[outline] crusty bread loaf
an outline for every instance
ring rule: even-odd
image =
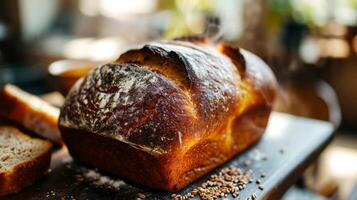
[[[126,52],[116,61],[96,68],[76,83],[69,93],[61,111],[59,123],[63,138],[72,156],[78,160],[150,187],[173,191],[179,190],[256,142],[262,134],[266,126],[274,99],[276,81],[268,66],[256,56],[244,50],[232,48],[224,44],[210,44],[203,39],[191,38],[191,41],[170,41],[149,43],[142,48]]]
[[[22,133],[18,129],[6,126],[0,126],[0,196],[17,192],[27,186],[31,185],[48,171],[50,162],[52,144],[49,142],[44,140],[32,138]]]
[[[59,109],[52,106],[38,97],[30,94],[13,85],[7,84],[1,89],[0,94],[0,115],[10,120],[14,121],[36,134],[48,139],[57,144],[61,144],[63,143],[61,138],[59,129],[57,124],[59,115]]]

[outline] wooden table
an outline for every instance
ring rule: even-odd
[[[211,173],[212,174],[227,166],[232,165],[245,169],[249,169],[253,170],[254,181],[259,178],[264,186],[264,190],[260,190],[255,182],[247,184],[246,188],[240,192],[239,199],[243,200],[255,193],[258,199],[279,199],[290,186],[294,184],[311,162],[313,162],[332,139],[334,127],[330,123],[279,113],[273,113],[271,117],[267,131],[261,140],[251,148],[226,163],[222,166]],[[117,177],[109,175],[105,173],[96,171],[79,163],[73,161],[68,154],[65,148],[57,151],[53,154],[50,173],[32,186],[15,195],[9,196],[3,199],[21,200],[28,199],[96,199],[103,200],[126,199],[135,199],[139,192],[145,194],[146,199],[170,199],[171,194],[160,191],[154,191],[128,182],[124,182]],[[207,175],[178,193],[184,194],[190,191],[208,178],[208,176]],[[264,178],[259,177],[263,170],[268,175]],[[234,199],[230,194],[226,199]]]

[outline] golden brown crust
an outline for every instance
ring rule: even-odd
[[[15,122],[20,125],[38,135],[44,138],[48,139],[57,144],[61,145],[63,144],[58,127],[58,113],[53,113],[58,112],[57,109],[49,105],[37,97],[27,94],[31,99],[24,100],[16,90],[22,93],[26,93],[15,86],[9,85],[5,85],[0,91],[0,116]],[[48,110],[44,109],[42,110],[36,109],[32,103],[34,103],[32,99],[35,99],[36,106],[41,106],[52,107]],[[50,110],[54,110],[54,112],[50,111]]]
[[[24,188],[33,184],[45,174],[47,173],[50,165],[51,155],[51,143],[47,141],[41,141],[46,142],[48,146],[48,150],[34,159],[20,164],[15,167],[10,171],[0,173],[0,197],[6,195],[18,192]],[[26,136],[15,129],[14,134],[20,134],[20,136],[27,140],[31,139],[30,137]],[[40,139],[35,139],[38,140]]]
[[[72,155],[83,162],[93,165],[141,184],[170,191],[177,191],[257,141],[263,132],[267,123],[275,93],[275,79],[268,67],[254,55],[244,50],[234,49],[222,44],[212,45],[203,40],[191,40],[191,42],[178,41],[148,43],[142,49],[132,50],[122,55],[116,62],[98,67],[76,85],[69,94],[62,109],[59,124],[65,141]]]
[[[235,120],[233,124],[235,131],[231,148],[225,148],[226,142],[225,137],[220,137],[203,140],[195,145],[185,153],[177,152],[158,156],[141,150],[123,142],[98,135],[85,131],[61,127],[61,131],[72,156],[83,163],[94,166],[137,183],[153,188],[166,190],[172,192],[176,192],[224,162],[233,156],[255,143],[261,136],[265,128],[268,118],[271,109],[263,106],[250,110]]]

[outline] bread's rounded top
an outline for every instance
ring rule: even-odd
[[[227,124],[227,119],[236,117],[251,106],[259,104],[270,106],[273,100],[275,80],[270,70],[260,59],[248,52],[242,52],[225,45],[212,45],[202,41],[194,43],[183,41],[171,41],[150,43],[139,49],[129,51],[125,53],[115,62],[97,67],[86,76],[79,80],[69,93],[61,112],[59,123],[60,127],[70,128],[83,130],[122,141],[140,149],[155,153],[165,153],[178,147],[187,146],[202,137],[206,136]]]

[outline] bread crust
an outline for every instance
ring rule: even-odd
[[[147,44],[142,48],[124,53],[116,62],[96,68],[72,88],[61,111],[59,124],[64,139],[73,157],[83,162],[100,168],[146,186],[171,191],[177,191],[256,142],[262,135],[268,120],[275,94],[275,79],[268,67],[257,57],[246,51],[232,48],[224,44],[213,45],[204,40],[190,40],[191,42],[181,41],[159,42]],[[136,87],[144,83],[146,87]]]
[[[57,123],[58,123],[58,119],[59,111],[57,111],[57,108],[53,107],[40,99],[39,98],[25,92],[15,86],[7,84],[0,91],[0,116],[15,122],[20,125],[38,135],[42,137],[50,140],[58,145],[62,145],[63,143]],[[34,104],[39,105],[47,109],[38,110],[34,107],[33,102],[29,99],[24,100],[19,93],[23,93],[33,99],[36,99]]]
[[[44,152],[40,155],[35,158],[35,159],[24,162],[16,166],[10,171],[0,172],[0,197],[10,194],[18,192],[24,188],[33,184],[45,174],[47,173],[50,165],[51,157],[51,147],[52,147],[51,143],[47,141],[42,141],[48,144],[48,150]],[[19,132],[15,129],[10,127],[6,127],[16,130],[14,134],[19,134],[27,140],[32,139],[28,136],[26,136]],[[35,139],[38,140],[40,139]]]

